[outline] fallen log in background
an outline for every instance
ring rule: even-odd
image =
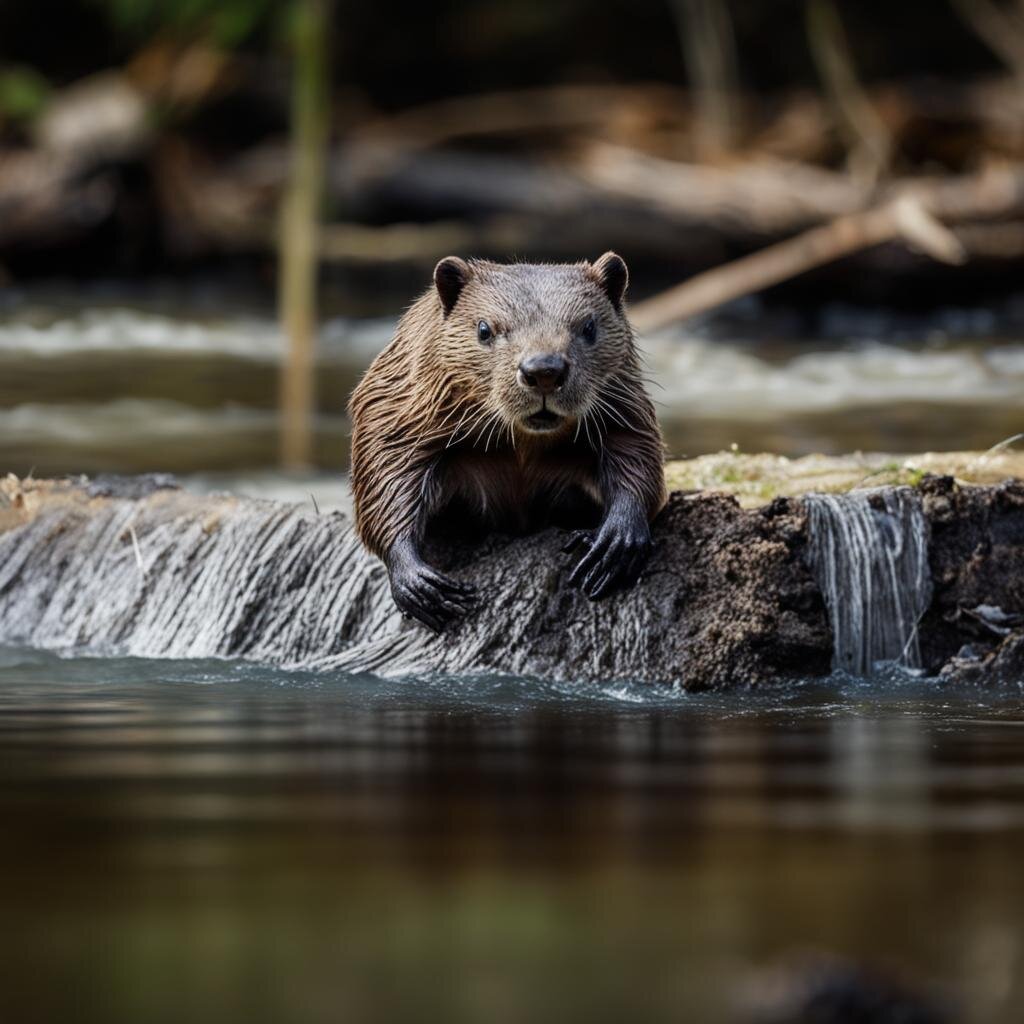
[[[756,292],[852,254],[898,239],[940,262],[960,264],[969,257],[963,241],[972,237],[955,235],[947,225],[1012,217],[1024,207],[1024,173],[1007,167],[954,181],[912,183],[900,186],[882,204],[856,213],[844,214],[833,221],[706,272],[632,307],[631,318],[638,331],[651,331],[694,316],[751,293]],[[984,229],[974,224],[975,234]]]
[[[569,565],[559,550],[563,537],[554,529],[523,539],[493,537],[479,549],[455,548],[440,553],[445,567],[476,584],[484,597],[479,609],[458,627],[438,637],[397,615],[382,565],[362,550],[346,517],[288,505],[223,496],[201,497],[143,479],[109,483],[20,481],[10,477],[0,487],[0,642],[93,652],[181,658],[236,657],[287,667],[391,674],[504,672],[560,679],[675,683],[689,689],[725,688],[825,675],[833,650],[823,598],[807,566],[808,520],[800,499],[780,498],[746,511],[728,494],[675,494],[656,526],[657,551],[640,586],[596,605],[566,586]],[[918,491],[930,526],[934,593],[918,638],[928,669],[985,677],[984,665],[1017,666],[1013,650],[1023,650],[1019,628],[995,634],[977,608],[994,606],[1014,615],[1024,608],[1024,485],[962,486],[949,477],[925,479]]]

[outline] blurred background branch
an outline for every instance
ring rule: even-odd
[[[854,178],[867,184],[875,183],[887,171],[892,149],[892,142],[887,128],[877,113],[858,78],[854,61],[834,0],[807,0],[807,22],[810,47],[829,103],[848,149],[848,166]]]
[[[293,90],[290,165],[281,208],[279,275],[280,316],[287,343],[281,383],[281,458],[285,468],[302,469],[312,464],[312,425],[314,402],[314,352],[317,317],[317,272],[319,257],[318,231],[323,194],[328,126],[328,82],[327,49],[330,0],[295,0],[292,27]]]
[[[451,247],[492,257],[574,258],[612,246],[627,251],[639,288],[656,289],[871,205],[872,191],[971,173],[990,162],[1024,162],[1024,95],[1003,68],[1020,49],[1020,6],[1005,0],[849,4],[841,0],[645,0],[635,5],[489,0],[472,8],[441,0],[431,8],[352,9],[324,35],[339,58],[322,72],[323,208],[342,212],[316,242],[293,243],[320,252],[323,283],[363,302],[359,268],[385,267],[395,290],[403,290]],[[312,275],[300,287],[294,257],[275,261],[288,247],[279,212],[318,189],[309,165],[290,157],[303,114],[280,43],[285,6],[266,0],[43,0],[0,10],[0,30],[15,58],[0,63],[0,258],[16,281],[50,275],[232,273],[310,294]],[[974,270],[952,274],[924,259],[894,261],[884,249],[857,255],[861,274],[830,278],[833,288],[880,287],[896,279],[972,288]],[[1013,277],[1016,260],[1008,239],[970,251],[978,275]],[[58,12],[73,48],[48,32]],[[296,60],[296,86],[317,61]]]
[[[1005,63],[1019,79],[1024,79],[1024,5],[1018,0],[1014,0],[1001,4],[993,0],[950,0],[963,20]]]
[[[732,20],[727,0],[671,0],[692,93],[695,113],[694,143],[697,160],[714,161],[731,152],[737,144],[742,130],[739,102],[739,83],[738,62]]]

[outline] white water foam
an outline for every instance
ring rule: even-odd
[[[843,495],[813,494],[803,499],[809,511],[809,562],[828,608],[834,643],[833,668],[859,675],[870,674],[880,662],[896,663],[910,668],[919,667],[921,662],[916,625],[930,604],[931,582],[928,560],[928,530],[918,494],[911,488],[857,490]]]

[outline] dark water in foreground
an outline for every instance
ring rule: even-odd
[[[616,686],[602,691],[511,679],[404,681],[292,675],[235,664],[79,659],[0,649],[0,989],[4,1021],[724,1021],[751,970],[800,950],[822,950],[887,966],[957,1002],[966,1021],[1019,1022],[1024,996],[1024,709],[1018,693],[948,692],[933,684],[898,679],[702,698]]]

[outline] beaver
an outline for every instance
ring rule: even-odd
[[[353,425],[351,479],[358,533],[366,547],[385,561],[395,602],[403,612],[438,631],[474,606],[475,589],[430,567],[422,552],[427,533],[442,520],[463,522],[458,508],[489,528],[521,533],[556,524],[575,528],[563,551],[580,554],[568,580],[593,600],[636,583],[651,549],[650,523],[666,502],[663,443],[653,405],[645,390],[635,338],[623,305],[629,274],[622,258],[610,251],[592,264],[508,264],[448,257],[436,264],[432,285],[401,318],[393,339],[372,363],[354,391],[348,407]]]

